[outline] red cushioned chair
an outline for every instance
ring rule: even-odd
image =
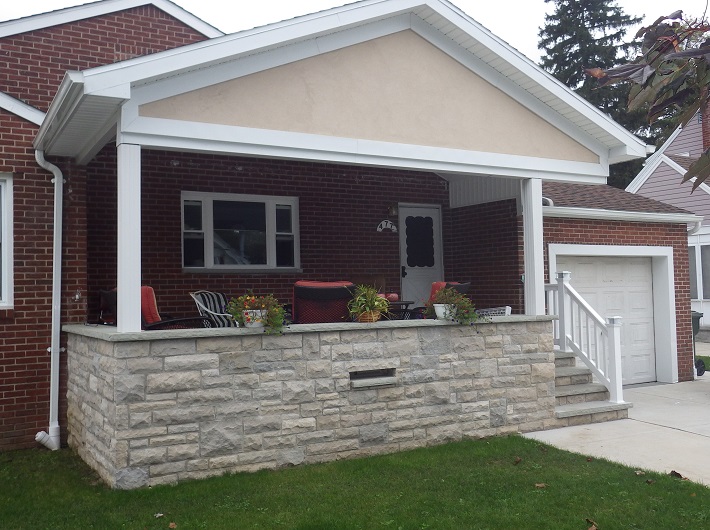
[[[352,293],[355,287],[353,283],[349,281],[323,282],[317,281],[301,280],[294,283],[292,312],[293,322],[297,324],[316,323],[343,322],[349,320],[349,314],[347,304],[352,298]]]
[[[194,328],[210,327],[210,319],[202,316],[182,318],[170,318],[165,315],[161,316],[158,310],[156,298],[153,288],[149,286],[141,286],[141,305],[142,327],[145,330],[187,329]]]

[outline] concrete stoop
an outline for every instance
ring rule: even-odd
[[[557,426],[568,426],[610,421],[628,418],[628,409],[632,406],[629,402],[620,404],[610,402],[608,390],[603,384],[593,382],[593,374],[588,368],[576,366],[576,357],[571,353],[556,352],[555,357],[556,372],[555,383],[555,394],[556,398],[555,417]]]

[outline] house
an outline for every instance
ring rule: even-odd
[[[710,144],[710,131],[707,126],[708,120],[699,113],[684,126],[677,128],[657,151],[647,161],[643,168],[636,177],[627,187],[627,191],[680,207],[703,217],[702,222],[696,223],[688,233],[688,244],[690,272],[691,309],[710,316],[710,277],[707,272],[710,268],[710,198],[710,186],[703,182],[693,193],[692,188],[695,179],[682,184],[682,178],[692,163],[700,157]],[[707,326],[709,317],[703,316],[700,321],[702,326]]]
[[[626,359],[612,353],[614,382],[679,381],[693,378],[686,243],[687,224],[700,219],[687,211],[606,187],[609,164],[646,156],[646,146],[446,0],[366,0],[233,35],[213,35],[193,21],[185,30],[196,42],[95,66],[67,64],[64,78],[50,87],[44,107],[13,91],[2,115],[25,129],[24,166],[9,164],[19,154],[9,150],[0,177],[12,206],[3,209],[15,253],[13,275],[4,291],[3,326],[14,333],[11,375],[31,379],[35,405],[33,410],[2,380],[0,390],[12,400],[13,420],[3,414],[5,447],[24,445],[49,408],[50,432],[36,435],[50,448],[66,438],[112,487],[137,487],[221,473],[405,449],[459,438],[549,428],[573,421],[555,411],[555,339],[562,349],[592,350],[621,339]],[[383,275],[388,289],[415,303],[424,300],[434,279],[468,280],[477,307],[512,306],[514,314],[464,329],[434,321],[294,325],[280,338],[238,328],[141,332],[140,286],[153,286],[161,309],[179,316],[196,313],[188,292],[201,289],[238,294],[251,289],[289,300],[296,279],[340,280],[364,274]],[[551,284],[561,270],[570,270],[607,316],[624,316],[597,333],[598,314],[568,332],[588,335],[570,347],[567,331],[555,338],[548,294],[565,289]],[[99,290],[117,287],[117,327],[95,325]],[[623,400],[619,392],[615,403],[593,412],[577,407],[577,422],[618,418]],[[186,28],[168,2],[147,2],[136,10]],[[32,251],[47,258],[35,276],[24,238],[36,236]],[[52,228],[66,244],[52,263]],[[45,216],[43,227],[25,229],[22,218]],[[43,183],[42,209],[25,201]],[[23,376],[30,349],[37,374]],[[64,378],[49,377],[49,369],[67,369]],[[114,10],[126,4],[118,1],[96,3]],[[51,396],[66,396],[57,414]],[[48,221],[52,205],[64,223]],[[31,331],[34,344],[16,346]]]

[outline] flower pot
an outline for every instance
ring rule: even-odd
[[[451,321],[455,320],[455,307],[449,304],[433,304],[437,319],[445,320],[449,320]]]
[[[244,317],[245,327],[264,327],[263,319],[266,317],[266,311],[262,310],[244,310]]]
[[[370,311],[362,313],[358,316],[358,322],[375,322],[379,320],[381,315],[380,311]]]

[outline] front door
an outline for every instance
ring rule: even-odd
[[[441,212],[438,206],[423,205],[421,206],[403,206],[399,207],[401,276],[402,300],[414,301],[414,306],[423,306],[429,298],[432,282],[444,280],[442,257],[441,228]]]

